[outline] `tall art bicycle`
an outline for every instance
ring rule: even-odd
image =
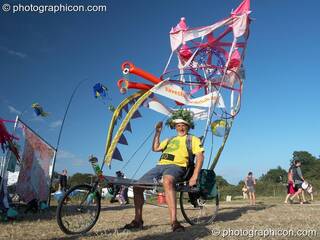
[[[201,170],[197,185],[193,187],[188,187],[188,177],[193,169],[190,161],[184,181],[176,184],[176,190],[179,195],[179,204],[183,216],[189,224],[208,224],[213,222],[218,211],[219,197],[214,170],[228,138],[233,122],[240,110],[244,76],[244,68],[243,64],[247,42],[249,34],[250,15],[250,0],[244,0],[232,13],[229,17],[208,26],[195,28],[188,28],[184,17],[170,32],[171,54],[162,74],[159,78],[137,67],[132,62],[126,62],[122,64],[123,77],[117,83],[121,93],[126,94],[130,88],[138,90],[122,101],[114,111],[108,130],[104,160],[100,169],[97,158],[93,157],[89,159],[98,178],[92,185],[85,184],[74,186],[68,191],[59,202],[57,210],[57,221],[61,230],[67,234],[75,234],[84,233],[90,230],[98,220],[101,208],[101,190],[103,186],[113,187],[119,185],[139,187],[151,190],[155,193],[163,186],[159,182],[149,183],[131,179],[121,179],[110,176],[104,176],[101,169],[105,164],[109,166],[113,159],[123,161],[118,144],[128,144],[123,132],[132,131],[130,120],[140,117],[139,107],[144,107],[169,117],[176,111],[181,109],[190,111],[197,126],[202,126],[200,135],[204,145],[210,154],[207,168]],[[130,74],[143,78],[151,83],[132,82],[129,78]],[[211,142],[206,145],[208,134],[211,128]],[[172,58],[175,53],[177,56],[176,61]],[[212,149],[215,144],[216,149]]]
[[[97,164],[97,160],[94,156],[91,160],[91,163],[99,179],[93,185],[83,184],[72,187],[64,196],[60,201],[57,210],[57,219],[60,229],[67,234],[80,234],[89,231],[95,224],[99,217],[101,206],[101,188],[97,185],[106,184],[110,187],[113,185],[120,185],[140,187],[151,190],[155,193],[162,188],[161,183],[158,184],[146,182],[141,182],[134,180],[107,176],[103,176],[99,166]],[[215,176],[213,171],[202,171],[202,178],[201,189],[197,187],[191,188],[184,182],[178,183],[176,186],[176,190],[179,194],[179,203],[182,214],[187,222],[192,225],[199,224],[207,224],[212,222],[217,214],[219,202],[218,193],[215,182]],[[211,192],[207,192],[209,188]]]

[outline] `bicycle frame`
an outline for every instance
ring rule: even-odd
[[[163,188],[162,184],[158,182],[151,183],[141,182],[132,179],[128,179],[110,176],[105,176],[104,177],[103,172],[98,163],[98,159],[94,157],[93,157],[88,161],[90,162],[95,173],[97,177],[97,179],[94,186],[93,187],[97,188],[99,184],[100,185],[104,185],[103,184],[107,186],[118,185],[129,186],[138,187],[146,189],[152,189],[156,190],[159,188]],[[197,192],[200,190],[196,187],[191,187],[189,186],[187,181],[183,181],[185,182],[180,182],[176,184],[176,191],[179,192]]]
[[[81,184],[74,186],[68,190],[60,201],[57,208],[57,223],[62,231],[67,234],[78,234],[87,232],[94,226],[98,219],[101,209],[101,194],[103,185],[109,186],[118,185],[138,187],[146,189],[154,189],[151,193],[153,195],[157,193],[158,188],[163,188],[162,184],[158,182],[150,183],[143,183],[135,180],[109,176],[104,176],[100,167],[97,163],[99,159],[93,157],[89,160],[98,179],[91,185],[85,184]],[[181,212],[186,221],[191,225],[206,224],[213,222],[218,210],[219,202],[218,192],[214,198],[209,198],[203,197],[204,191],[199,188],[190,188],[187,181],[176,184],[176,192],[179,193],[179,201]],[[72,193],[78,193],[80,192],[85,194],[79,198],[79,195]],[[79,221],[79,219],[85,219],[85,221]]]

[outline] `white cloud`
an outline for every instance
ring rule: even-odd
[[[89,163],[88,163],[83,160],[77,160],[79,161],[75,161],[71,164],[76,167],[81,167],[87,165],[89,165]]]
[[[19,115],[21,114],[21,111],[20,111],[12,106],[10,105],[8,105],[8,108],[10,112],[11,113]]]
[[[50,129],[53,130],[57,128],[61,127],[62,123],[62,120],[56,120],[58,121],[51,122],[49,126]]]
[[[65,160],[72,164],[74,166],[83,166],[88,163],[87,162],[74,154],[75,153],[70,152],[66,150],[59,150],[57,154],[57,158],[59,162]]]
[[[44,122],[44,118],[40,116],[34,116],[29,120],[32,122]]]
[[[75,158],[76,156],[76,155],[66,150],[59,150],[57,154],[57,158],[62,159],[66,159]]]
[[[0,50],[7,53],[7,54],[15,56],[20,58],[23,59],[27,57],[27,54],[17,51],[13,50],[3,46],[0,46]]]

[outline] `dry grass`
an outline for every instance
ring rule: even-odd
[[[145,225],[144,230],[132,232],[123,232],[119,230],[126,223],[130,222],[134,215],[134,206],[120,207],[116,204],[112,205],[104,205],[99,219],[96,225],[89,233],[79,236],[68,236],[61,232],[56,222],[54,209],[50,212],[39,214],[28,214],[20,217],[20,219],[13,222],[5,223],[1,223],[0,239],[108,239],[114,240],[119,239],[137,239],[141,240],[154,239],[246,239],[249,238],[236,236],[224,238],[213,236],[212,231],[228,231],[229,229],[234,231],[247,230],[283,229],[288,230],[305,230],[312,229],[318,231],[318,236],[310,237],[268,237],[270,238],[256,237],[251,239],[319,239],[320,231],[320,202],[314,202],[313,204],[303,205],[296,204],[290,205],[280,204],[280,200],[268,199],[264,199],[255,206],[251,207],[245,202],[241,201],[237,201],[230,203],[223,203],[220,207],[219,213],[214,223],[206,227],[196,226],[191,226],[184,222],[187,230],[183,233],[171,233],[168,221],[168,212],[167,208],[148,205],[144,207],[144,217]],[[178,219],[183,221],[183,216],[179,213]]]

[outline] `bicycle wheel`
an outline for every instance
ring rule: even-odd
[[[217,214],[219,205],[219,201],[218,196],[212,199],[208,199],[208,200],[202,198],[198,192],[185,192],[181,191],[180,194],[180,206],[182,214],[185,219],[189,224],[194,225],[204,225],[209,224],[213,222]]]
[[[97,189],[92,186],[86,184],[82,184],[73,187],[68,191],[66,193],[60,201],[58,206],[56,215],[58,224],[60,228],[64,233],[69,234],[79,234],[84,233],[90,230],[95,224],[98,219],[100,213],[101,205],[101,198],[99,193]]]

